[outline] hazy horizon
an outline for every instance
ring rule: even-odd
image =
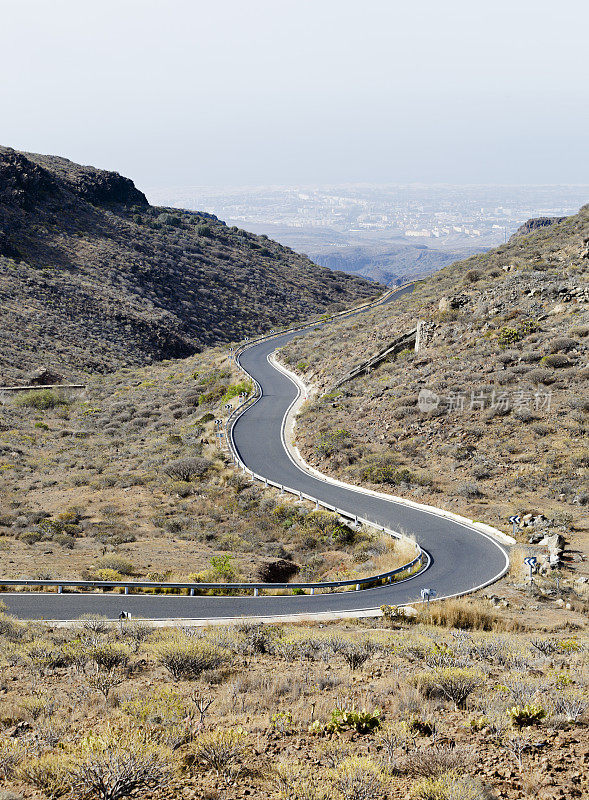
[[[68,0],[4,0],[3,9],[2,87],[3,143],[17,149],[54,154],[128,175],[141,187],[421,183],[471,185],[565,185],[589,183],[587,152],[589,113],[586,53],[589,6],[576,0],[554,4],[545,0],[499,0],[490,7],[457,0],[442,4],[428,0],[412,6],[383,0],[367,0],[362,9],[348,0],[228,1],[216,6],[196,0],[106,0],[96,5]]]

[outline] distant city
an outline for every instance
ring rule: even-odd
[[[401,184],[376,185],[355,184],[334,186],[263,187],[227,188],[223,189],[180,187],[147,191],[152,203],[204,211],[215,214],[229,224],[267,235],[329,267],[359,273],[390,284],[398,283],[405,278],[429,273],[449,262],[498,245],[511,236],[521,224],[531,217],[571,215],[589,200],[589,185],[529,186],[472,186]]]

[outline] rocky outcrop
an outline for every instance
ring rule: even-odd
[[[540,217],[536,218],[531,218],[518,228],[511,238],[512,239],[519,236],[526,235],[537,229],[547,227],[560,222],[564,221],[567,217]]]

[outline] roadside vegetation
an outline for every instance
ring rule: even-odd
[[[542,800],[583,797],[589,787],[582,760],[588,745],[587,638],[577,629],[545,633],[516,632],[498,616],[490,633],[482,632],[483,615],[463,601],[460,628],[449,629],[430,624],[435,618],[452,616],[457,611],[422,613],[410,624],[386,616],[384,621],[314,625],[189,629],[155,628],[140,619],[113,625],[93,616],[65,629],[26,624],[0,614],[0,782],[3,799],[76,797],[98,800],[117,800],[124,797],[263,798],[286,800],[405,798],[448,800],[532,797]]]
[[[391,569],[413,560],[414,549],[365,529],[355,529],[338,516],[252,483],[231,466],[215,420],[222,418],[253,389],[229,357],[229,350],[218,347],[188,359],[121,371],[89,380],[85,392],[43,388],[6,398],[1,412],[0,441],[0,542],[3,577],[125,579],[190,582],[329,580],[353,578]]]

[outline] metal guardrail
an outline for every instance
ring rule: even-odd
[[[262,392],[259,383],[244,369],[239,360],[239,355],[254,345],[290,332],[315,326],[318,322],[265,336],[264,335],[244,344],[234,353],[237,365],[254,383],[255,390],[254,395],[247,399],[233,410],[226,423],[226,437],[228,451],[236,465],[241,468],[244,474],[249,474],[252,480],[259,480],[266,486],[271,486],[280,490],[281,494],[285,492],[296,496],[301,500],[305,500],[315,503],[316,508],[323,508],[338,514],[357,523],[365,524],[397,539],[403,539],[414,544],[417,554],[412,561],[392,570],[372,576],[341,581],[300,584],[290,583],[283,585],[289,588],[310,588],[313,594],[315,588],[342,588],[356,584],[357,591],[364,585],[392,582],[394,576],[407,572],[419,565],[429,562],[429,556],[423,552],[418,544],[399,533],[368,519],[360,517],[298,490],[278,483],[256,473],[247,467],[240,457],[232,437],[233,427],[241,415],[261,398]],[[376,306],[384,301],[394,289],[386,293],[376,301],[361,307],[363,309]],[[337,316],[356,313],[360,308],[341,313]],[[275,588],[279,588],[280,584],[271,584]],[[248,584],[255,590],[255,584]]]
[[[309,590],[312,595],[318,590],[334,589],[344,590],[352,586],[358,591],[363,587],[393,582],[395,577],[429,562],[429,556],[414,542],[417,554],[413,560],[392,570],[372,576],[352,578],[345,580],[318,582],[260,583],[216,583],[129,581],[56,580],[36,579],[0,579],[0,590],[5,587],[56,587],[58,593],[62,593],[64,588],[97,589],[120,589],[127,595],[132,589],[152,591],[187,590],[193,596],[202,591],[252,591],[257,597],[260,590]],[[238,418],[262,396],[260,384],[239,363],[239,353],[258,343],[288,333],[322,324],[318,321],[275,333],[262,336],[243,344],[234,355],[239,368],[254,382],[255,394],[236,407],[227,420],[226,431],[228,450],[237,465],[254,480],[296,496],[301,500],[307,500],[322,508],[337,513],[346,518],[378,529],[397,539],[408,539],[397,532],[364,518],[356,516],[295,489],[281,485],[255,473],[242,462],[236,449],[231,435],[233,427]],[[335,314],[331,318],[345,316],[381,304],[398,287],[383,294],[378,300],[353,309]]]
[[[387,358],[398,353],[405,347],[411,344],[415,344],[417,333],[417,327],[396,338],[393,343],[359,364],[351,370],[330,387],[325,393],[327,394],[335,390],[347,382],[370,370],[381,363]]]
[[[7,392],[29,391],[55,389],[74,389],[78,390],[87,388],[85,384],[56,384],[40,385],[34,384],[36,385],[20,386],[0,386],[0,392],[9,391]]]

